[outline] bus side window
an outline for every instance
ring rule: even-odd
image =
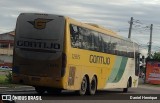
[[[84,47],[82,46],[83,40],[83,28],[79,27],[78,28],[79,35],[78,42],[78,47],[82,49]]]
[[[92,35],[91,31],[89,31],[88,42],[89,46],[89,50],[93,50],[93,33]]]
[[[70,27],[70,32],[71,36],[70,34],[71,40],[71,46],[76,48],[77,47],[79,46],[77,45],[79,36],[78,30],[77,26],[71,24]]]
[[[89,48],[89,39],[88,41],[89,31],[88,33],[89,30],[85,28],[81,27],[77,27],[78,29],[79,36],[78,41],[78,46],[80,49],[84,49],[88,50]]]
[[[98,38],[98,32],[96,32],[92,31],[93,35],[93,39],[94,51],[99,51],[99,38],[98,40],[99,36]]]
[[[89,50],[90,46],[90,40],[91,42],[90,38],[89,29],[83,28],[83,40],[82,45],[83,49],[88,50]]]
[[[100,52],[104,52],[104,41],[101,33],[99,33],[99,50]]]
[[[108,53],[110,48],[110,36],[102,34],[101,37],[102,35],[102,42],[104,47],[103,50],[104,48],[104,53]]]
[[[116,44],[117,46],[116,38],[115,37],[111,37],[110,52],[110,53],[115,54]]]

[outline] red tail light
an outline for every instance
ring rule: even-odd
[[[65,53],[62,53],[62,64],[61,73],[61,77],[63,77],[65,73],[66,64],[67,62],[67,58]]]

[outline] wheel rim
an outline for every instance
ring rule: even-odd
[[[85,77],[84,77],[82,82],[81,87],[82,94],[85,94],[87,87],[87,81]]]

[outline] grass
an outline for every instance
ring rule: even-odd
[[[0,85],[3,84],[7,84],[6,77],[5,75],[0,75]]]
[[[7,80],[7,76],[6,75],[10,72],[11,74],[11,72],[7,70],[8,71],[4,70],[0,70],[0,74],[1,72],[0,77],[0,87],[6,87],[13,88],[18,86],[22,86],[18,84],[14,84],[8,81]]]
[[[8,85],[12,84],[8,81],[6,80],[8,79],[6,75],[8,75],[10,71],[6,70],[0,70],[0,86]]]
[[[6,79],[6,75],[0,75],[0,87],[3,86],[1,87],[6,87],[13,88],[18,86],[22,86],[21,85],[9,83]]]

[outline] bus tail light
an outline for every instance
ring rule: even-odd
[[[63,77],[65,73],[66,64],[67,62],[67,58],[65,53],[62,53],[62,64],[61,73],[61,77]]]

